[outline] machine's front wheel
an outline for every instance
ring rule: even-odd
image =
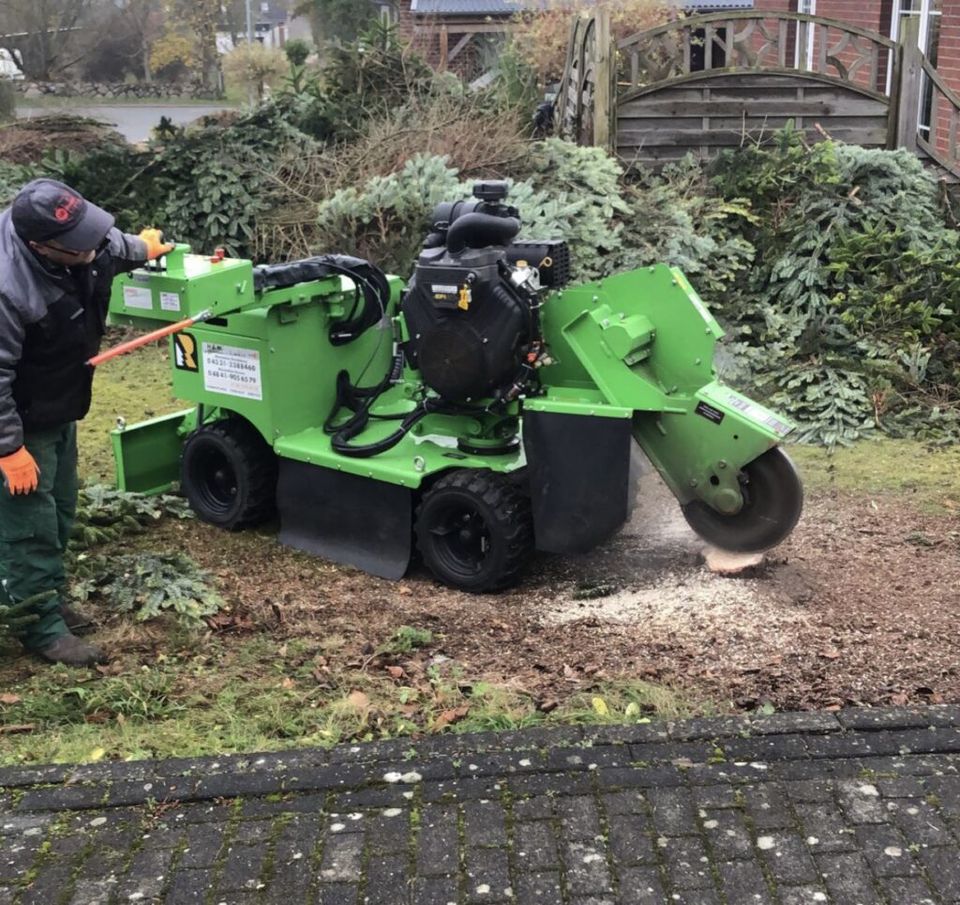
[[[274,515],[276,502],[277,466],[275,454],[256,429],[241,418],[228,418],[199,428],[190,434],[184,446],[181,461],[181,488],[196,515],[202,520],[228,530],[235,530],[264,521]]]
[[[483,592],[502,589],[515,583],[532,554],[534,539],[530,501],[526,494],[505,475],[481,470],[461,469],[443,476],[424,496],[416,514],[415,530],[418,548],[424,562],[434,575],[445,584],[471,592]]]
[[[778,447],[769,450],[745,466],[740,473],[741,492],[745,503],[737,514],[726,515],[713,509],[701,501],[695,500],[682,507],[685,518],[696,533],[718,548],[735,552],[761,552],[779,544],[791,533],[801,514],[803,502],[803,488],[792,462],[785,452]]]

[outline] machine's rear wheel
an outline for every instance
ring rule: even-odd
[[[735,552],[761,552],[779,544],[791,533],[801,514],[803,502],[803,488],[792,461],[779,447],[768,451],[746,465],[741,472],[740,481],[744,504],[739,513],[728,515],[718,512],[699,500],[693,501],[682,507],[685,518],[697,534],[718,548]]]
[[[533,525],[529,498],[508,476],[483,470],[461,469],[443,476],[424,496],[416,514],[415,530],[419,552],[428,568],[443,583],[471,592],[485,592],[504,588],[516,582],[533,552]]]
[[[241,418],[228,418],[199,428],[190,434],[184,446],[181,461],[181,488],[195,513],[201,520],[229,530],[235,530],[264,521],[274,515],[276,504],[277,465],[275,453],[255,428]]]

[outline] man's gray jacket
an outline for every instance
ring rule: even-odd
[[[112,278],[118,273],[130,270],[147,260],[146,244],[140,238],[111,229],[92,264],[65,268],[40,259],[14,231],[10,209],[0,213],[0,456],[10,455],[24,444],[24,432],[58,426],[84,417],[89,408],[93,372],[85,362],[97,352],[104,332]]]

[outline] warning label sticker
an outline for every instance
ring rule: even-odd
[[[160,292],[160,301],[161,309],[165,311],[179,312],[181,309],[180,294],[172,292]]]
[[[249,399],[262,400],[262,383],[259,351],[204,342],[201,356],[205,390],[212,392]]]
[[[123,287],[123,293],[124,305],[128,308],[132,308],[146,310],[151,310],[153,306],[151,289],[147,288],[128,285]]]

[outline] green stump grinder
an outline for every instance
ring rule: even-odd
[[[473,199],[439,205],[408,285],[359,259],[333,254],[282,265],[254,266],[247,260],[195,255],[181,244],[162,261],[116,279],[111,306],[112,320],[170,334],[173,394],[192,403],[191,409],[113,432],[120,489],[158,494],[178,484],[200,519],[231,531],[279,516],[280,542],[391,579],[403,577],[415,552],[440,582],[475,593],[502,589],[516,582],[535,551],[581,554],[610,538],[628,519],[635,490],[631,477],[631,446],[637,442],[672,491],[691,527],[711,545],[737,552],[765,551],[787,538],[802,512],[802,485],[781,444],[794,425],[718,380],[713,367],[714,349],[723,332],[679,269],[658,265],[582,285],[569,285],[569,253],[564,240],[518,241],[519,212],[507,204],[506,182],[476,184]]]

